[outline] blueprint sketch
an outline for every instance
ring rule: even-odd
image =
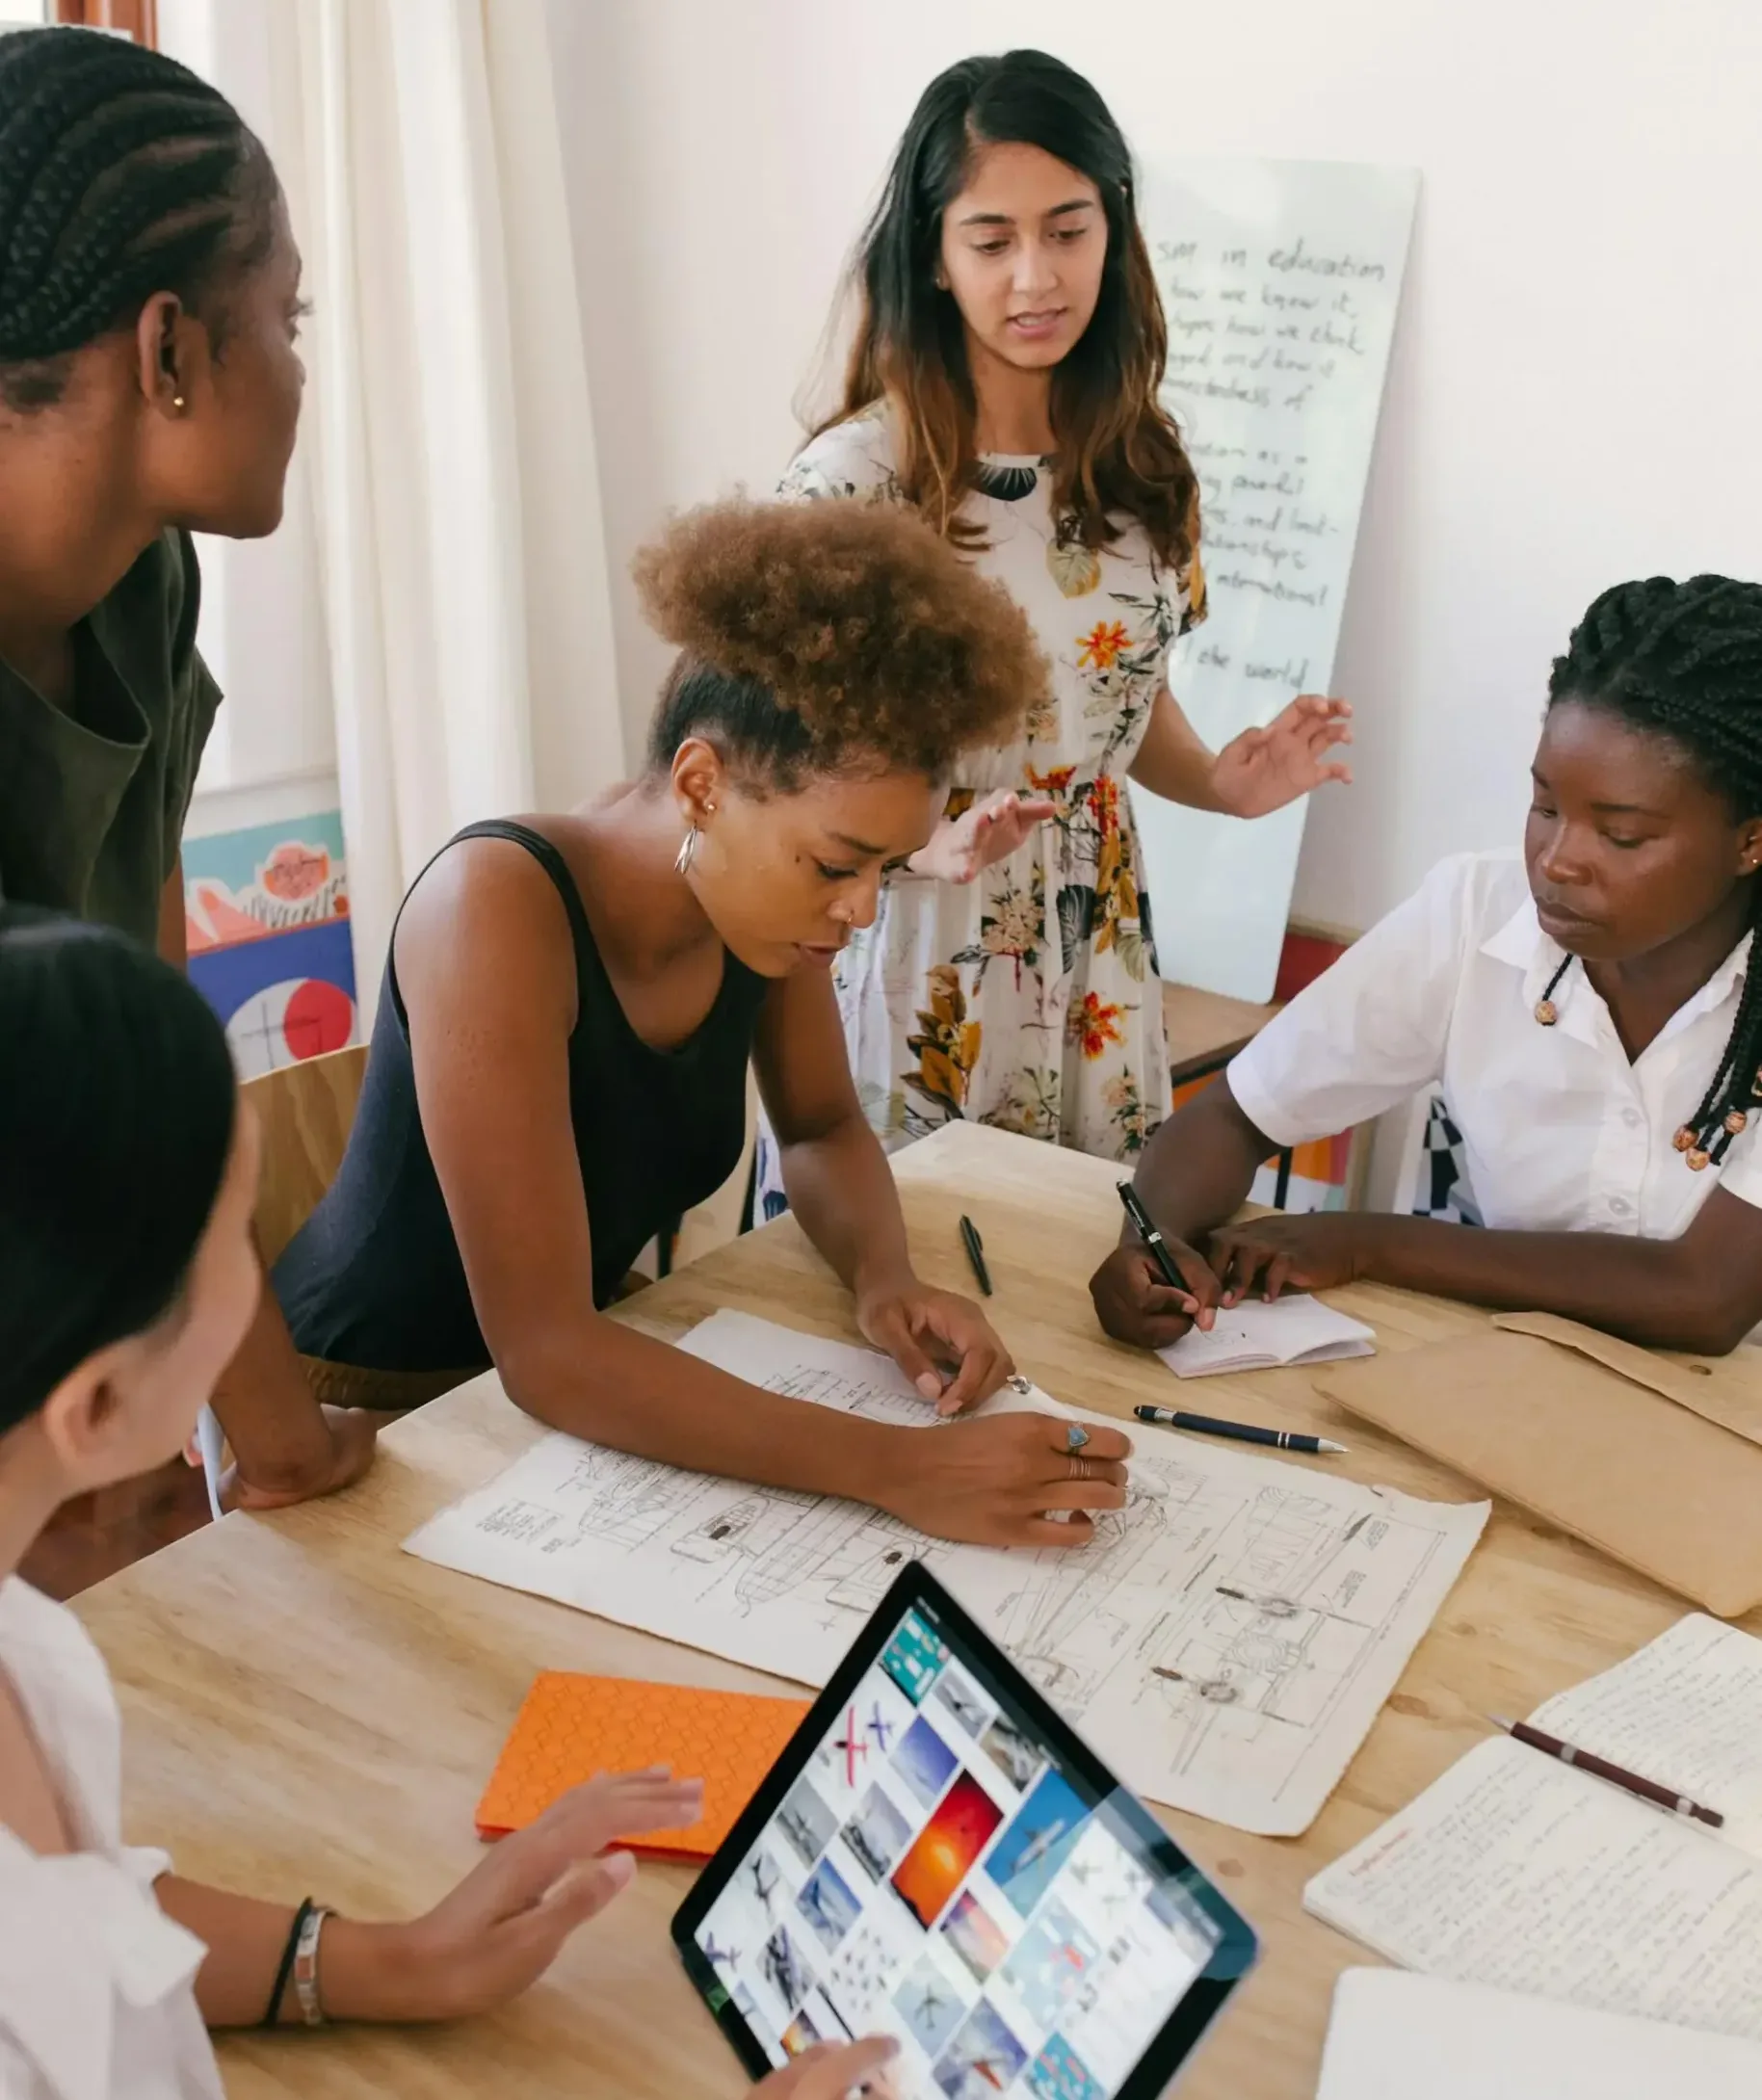
[[[405,1543],[416,1556],[811,1685],[823,1685],[906,1559],[922,1558],[1133,1789],[1152,1799],[1266,1835],[1301,1834],[1337,1783],[1480,1536],[1490,1506],[1435,1504],[1177,1434],[1138,1429],[1127,1507],[1100,1516],[1085,1548],[1005,1550],[934,1542],[887,1514],[853,1503],[711,1478],[550,1433],[487,1484],[436,1515]],[[886,1358],[724,1310],[699,1325],[679,1346],[774,1391],[935,1433],[934,1412]],[[991,1403],[1102,1422],[1035,1391]]]

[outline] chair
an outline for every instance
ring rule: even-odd
[[[245,1084],[241,1092],[258,1117],[263,1139],[262,1175],[254,1220],[259,1247],[266,1267],[276,1260],[314,1211],[340,1168],[356,1111],[367,1061],[367,1046],[357,1045],[284,1066]]]
[[[1416,1097],[1407,1109],[1393,1208],[1414,1216],[1477,1226],[1483,1221],[1468,1172],[1462,1137],[1452,1118],[1440,1089],[1434,1087]]]
[[[240,1092],[258,1116],[262,1137],[262,1172],[254,1221],[259,1250],[266,1270],[273,1265],[315,1209],[340,1168],[355,1117],[365,1071],[368,1048],[358,1045],[284,1066],[244,1084]],[[219,1491],[224,1463],[224,1438],[216,1416],[205,1406],[197,1431],[214,1516],[220,1516]]]

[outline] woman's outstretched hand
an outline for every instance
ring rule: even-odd
[[[912,874],[960,884],[971,883],[985,868],[1013,853],[1028,838],[1039,824],[1056,815],[1058,805],[1050,800],[1026,798],[1012,790],[997,790],[979,798],[961,816],[941,822],[926,846],[913,855],[908,867]]]
[[[1351,783],[1351,768],[1328,755],[1335,747],[1351,743],[1351,704],[1343,700],[1306,694],[1298,697],[1266,728],[1249,728],[1222,748],[1214,762],[1210,786],[1219,809],[1245,819],[1268,815],[1328,782]]]

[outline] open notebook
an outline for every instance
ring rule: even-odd
[[[1336,1991],[1317,2100],[1757,2100],[1762,2093],[1762,2046],[1661,2023],[1553,2004],[1539,1998],[1378,1969],[1355,1969],[1343,1975]]]
[[[1479,1746],[1408,1807],[1307,1885],[1304,1907],[1391,1961],[1433,1976],[1524,1991],[1572,2004],[1762,2041],[1762,1641],[1696,1614],[1617,1667],[1546,1703],[1530,1717],[1538,1728],[1690,1796],[1726,1818],[1721,1831],[1674,1816],[1502,1735]]]
[[[1374,1354],[1374,1329],[1300,1293],[1270,1302],[1254,1299],[1219,1313],[1211,1330],[1192,1329],[1178,1341],[1158,1352],[1163,1361],[1179,1377],[1187,1378],[1245,1371],[1322,1363]]]

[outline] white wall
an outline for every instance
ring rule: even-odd
[[[202,763],[195,823],[209,831],[285,816],[292,782],[301,810],[336,806],[335,748],[313,514],[305,481],[307,437],[295,452],[282,528],[268,539],[244,543],[204,538],[198,542],[204,591],[198,645],[232,705],[222,707]],[[222,88],[275,154],[278,144],[273,116],[267,15],[272,0],[159,0],[159,46]]]
[[[791,402],[812,365],[839,268],[916,94],[940,66],[971,52],[1037,43],[1085,70],[1108,98],[1143,159],[1190,151],[1405,162],[1424,171],[1420,217],[1336,680],[1360,710],[1356,789],[1325,799],[1310,825],[1296,902],[1303,916],[1359,928],[1405,892],[1441,852],[1513,839],[1548,661],[1593,592],[1631,573],[1762,570],[1762,275],[1756,261],[1762,196],[1762,6],[1747,0],[1223,0],[1207,8],[1149,0],[550,0],[610,543],[619,565],[670,507],[773,479],[797,441]],[[622,706],[637,736],[664,661],[623,584],[617,606]]]

